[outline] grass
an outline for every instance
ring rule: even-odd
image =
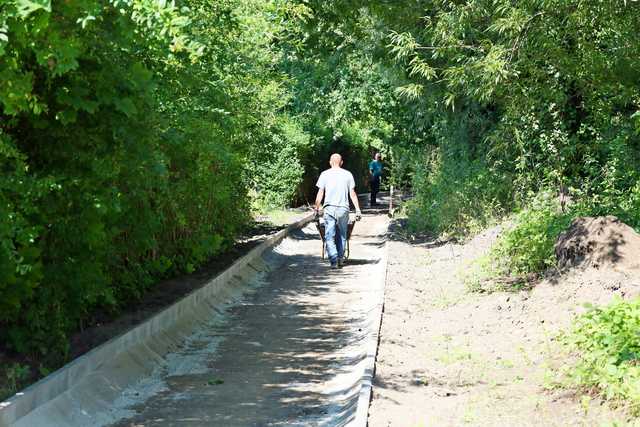
[[[31,376],[31,370],[29,366],[16,363],[12,363],[4,366],[0,366],[0,402],[10,397],[23,388]]]
[[[266,222],[271,224],[277,226],[287,225],[293,222],[297,219],[301,217],[304,213],[303,211],[290,209],[271,209],[257,216],[256,220],[260,222]]]
[[[464,346],[455,346],[449,347],[447,344],[445,351],[440,354],[437,358],[438,361],[445,365],[451,365],[460,362],[465,362],[472,361],[473,357],[473,353],[468,350],[468,347]]]
[[[555,197],[544,192],[537,195],[529,206],[516,213],[505,222],[504,230],[487,255],[479,258],[469,267],[464,279],[468,292],[478,292],[520,291],[531,289],[544,273],[557,266],[554,250],[554,246],[559,234],[567,229],[576,213],[563,213]]]
[[[443,286],[439,286],[436,294],[430,300],[430,305],[435,308],[440,309],[445,309],[456,305],[464,300],[465,296],[456,294],[451,292],[451,290]]]

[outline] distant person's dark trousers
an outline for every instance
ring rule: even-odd
[[[380,177],[378,176],[374,176],[370,177],[370,188],[371,192],[370,201],[370,205],[372,206],[377,204],[376,198],[378,191],[379,193],[380,181]]]

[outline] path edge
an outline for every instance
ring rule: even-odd
[[[0,402],[0,427],[9,427],[41,406],[61,395],[92,373],[99,369],[105,357],[118,353],[124,352],[141,341],[149,340],[168,329],[165,319],[173,316],[176,310],[180,311],[197,301],[210,297],[212,292],[216,292],[215,288],[221,289],[249,264],[261,256],[264,252],[282,242],[292,231],[302,228],[314,219],[314,213],[308,213],[301,218],[268,238],[214,277],[205,285],[187,294],[171,305],[163,309],[146,320],[111,339],[66,364],[57,370],[4,401]]]
[[[382,285],[380,293],[380,302],[376,305],[375,312],[373,333],[370,334],[369,342],[367,344],[366,355],[364,363],[364,370],[361,381],[361,387],[356,408],[356,415],[352,422],[349,423],[349,427],[367,427],[368,423],[368,418],[373,389],[373,380],[375,376],[375,368],[383,315],[388,271],[388,265],[389,237],[392,224],[392,219],[387,226],[385,239],[385,243],[381,259],[383,267],[382,276]]]

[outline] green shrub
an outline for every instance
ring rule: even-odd
[[[556,199],[548,193],[542,193],[534,198],[532,204],[514,216],[513,225],[502,234],[492,250],[491,257],[494,263],[502,273],[510,275],[522,275],[530,273],[539,273],[556,265],[554,250],[555,243],[560,233],[567,229],[573,217],[572,213],[562,213]]]
[[[13,363],[11,364],[5,364],[4,366],[0,366],[0,400],[4,400],[12,395],[24,386],[31,376],[31,371],[29,366],[18,364],[20,363]]]
[[[575,321],[573,328],[563,336],[561,341],[565,349],[574,356],[561,369],[566,386],[578,387],[589,391],[596,390],[605,398],[628,408],[636,415],[640,414],[640,333],[640,299],[625,301],[618,299],[606,307],[592,307]]]
[[[277,121],[274,132],[266,136],[262,144],[257,144],[252,147],[250,159],[251,167],[252,187],[255,191],[254,197],[254,207],[261,211],[289,206],[300,192],[300,188],[305,170],[304,160],[311,149],[311,139],[298,122],[289,117],[283,116]]]
[[[483,160],[472,160],[460,155],[459,151],[450,152],[440,148],[426,154],[422,164],[416,166],[413,178],[415,197],[408,205],[409,225],[415,230],[428,231],[438,235],[446,234],[460,237],[479,232],[494,220],[508,212],[510,201],[509,189],[504,177],[494,171]]]
[[[178,7],[171,2],[105,2],[90,0],[82,2],[29,2],[10,2],[0,8],[0,251],[0,347],[22,352],[39,353],[60,362],[68,352],[67,335],[90,318],[97,308],[114,311],[140,297],[154,283],[168,275],[189,272],[227,247],[249,220],[245,152],[254,141],[250,130],[261,127],[267,115],[278,116],[277,106],[269,99],[258,98],[262,88],[273,85],[271,43],[278,28],[275,22],[257,19],[249,30],[238,21],[264,15],[271,5],[257,1],[250,8],[242,1],[187,0]],[[281,97],[281,92],[270,91],[272,98]]]

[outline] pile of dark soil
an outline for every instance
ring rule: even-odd
[[[560,235],[555,246],[555,252],[560,268],[578,267],[607,268],[623,271],[640,273],[640,235],[632,228],[613,216],[604,217],[579,217],[574,220],[568,230]]]

